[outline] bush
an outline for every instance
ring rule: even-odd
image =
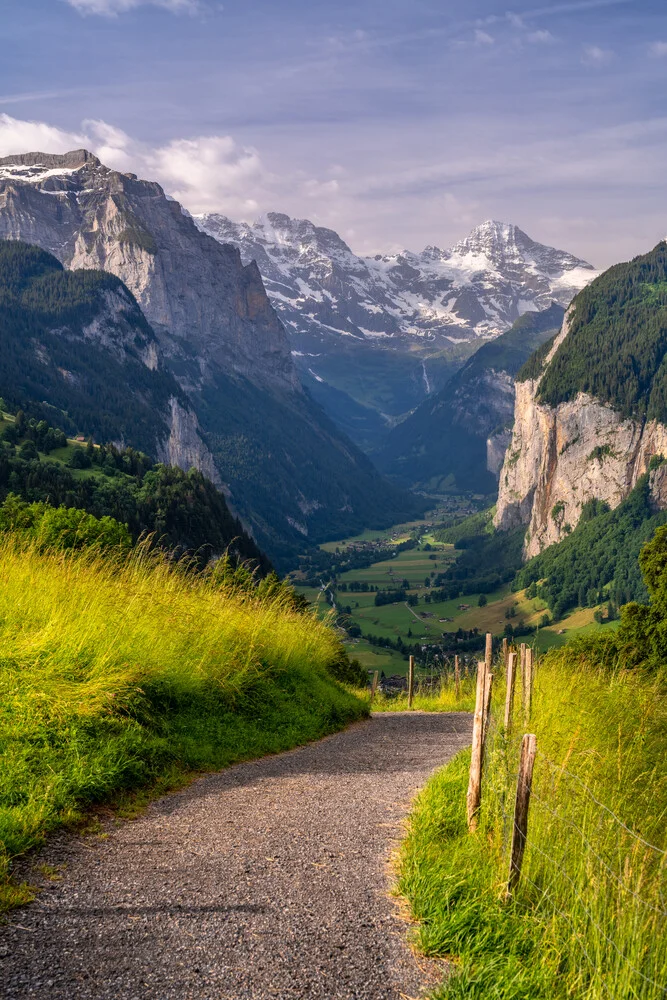
[[[55,508],[43,503],[27,504],[11,494],[0,507],[0,531],[11,532],[32,542],[41,550],[49,549],[66,550],[93,548],[100,550],[116,549],[120,552],[128,552],[133,542],[126,526],[109,517],[97,518],[79,509],[62,507]]]

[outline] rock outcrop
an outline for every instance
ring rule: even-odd
[[[213,456],[202,438],[197,417],[193,410],[173,396],[169,400],[169,437],[158,444],[157,459],[163,463],[177,466],[187,471],[193,467],[199,470],[226,493],[229,493],[228,489],[223,485]]]
[[[517,382],[513,433],[501,473],[495,526],[503,531],[527,525],[524,553],[527,559],[536,555],[546,547],[562,540],[577,524],[584,504],[593,499],[605,501],[612,509],[625,499],[649,467],[651,457],[658,454],[667,457],[667,427],[659,422],[626,418],[609,404],[604,404],[582,392],[573,400],[552,407],[538,400],[539,385],[546,369],[569,332],[569,312],[564,319],[562,329],[547,356],[542,373],[536,378]],[[656,496],[660,497],[660,488],[656,486]]]

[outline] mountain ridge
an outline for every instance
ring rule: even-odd
[[[325,409],[331,418],[371,455],[376,452],[393,426],[441,389],[481,343],[501,334],[527,311],[543,311],[553,300],[566,307],[575,293],[597,273],[590,264],[570,254],[536,243],[516,226],[490,221],[482,224],[448,250],[429,245],[420,254],[409,251],[371,257],[357,256],[335,231],[282,213],[268,212],[253,223],[235,222],[216,212],[193,217],[197,225],[216,239],[236,245],[245,264],[256,261],[272,302],[287,328],[292,354],[302,382]]]
[[[199,227],[219,240],[238,246],[244,260],[256,260],[276,308],[296,332],[304,332],[303,308],[318,303],[336,324],[323,322],[316,316],[305,316],[332,333],[368,339],[402,336],[452,340],[499,335],[526,311],[540,311],[554,301],[566,306],[577,291],[597,273],[591,264],[573,255],[535,242],[515,225],[487,220],[448,250],[429,245],[420,253],[404,250],[391,255],[357,256],[336,232],[303,219],[293,219],[283,213],[268,212],[253,223],[237,223],[215,212],[193,217]],[[341,280],[346,276],[350,285],[342,308],[336,309],[336,292],[341,293]],[[503,266],[514,270],[508,277],[490,273]],[[509,288],[499,289],[498,282],[504,277]],[[496,281],[495,287],[482,289],[481,284]],[[292,315],[287,305],[298,307],[298,315]],[[499,290],[507,301],[499,305]],[[420,295],[419,303],[410,296]]]

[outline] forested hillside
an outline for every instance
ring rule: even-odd
[[[610,268],[576,297],[568,336],[556,353],[539,387],[539,400],[552,405],[576,398],[578,392],[586,392],[603,402],[608,402],[625,416],[667,422],[667,364],[664,359],[667,349],[667,243],[661,242],[649,253]]]
[[[32,245],[0,240],[0,393],[11,410],[22,408],[32,414],[50,419],[71,434],[82,432],[98,441],[124,441],[154,456],[169,435],[168,416],[170,398],[185,399],[174,378],[159,366],[151,368],[146,362],[156,347],[155,335],[127,288],[115,276],[95,270],[66,271],[54,256]]]
[[[98,518],[110,517],[127,526],[134,541],[147,533],[155,535],[155,542],[171,551],[193,554],[201,565],[226,551],[243,560],[251,560],[263,574],[270,569],[270,563],[228,508],[224,497],[216,487],[200,473],[193,469],[186,473],[178,468],[156,464],[146,455],[131,449],[120,450],[111,445],[93,446],[92,440],[84,447],[67,441],[64,433],[19,411],[15,419],[5,414],[0,421],[0,503],[11,493],[30,503],[40,502],[82,509]],[[0,418],[3,404],[0,400]]]

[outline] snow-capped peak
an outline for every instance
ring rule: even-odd
[[[429,245],[420,254],[408,251],[366,258],[357,256],[335,231],[280,213],[270,212],[251,223],[235,223],[219,214],[196,217],[196,225],[218,240],[237,245],[245,261],[256,260],[272,301],[293,334],[313,334],[319,339],[339,335],[380,343],[379,338],[421,338],[444,343],[499,335],[526,311],[548,308],[553,300],[565,305],[596,274],[591,265],[575,256],[535,242],[515,225],[492,220],[484,222],[449,250]]]

